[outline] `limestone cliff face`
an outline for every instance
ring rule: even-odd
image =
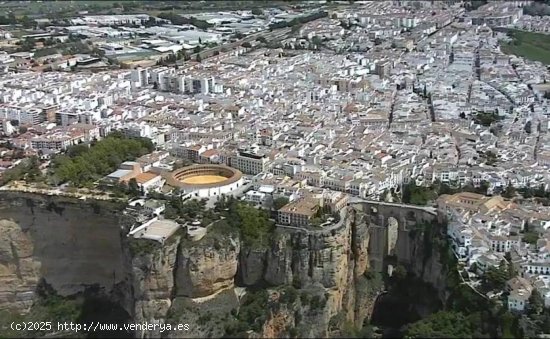
[[[318,296],[323,300],[323,307],[312,309],[311,305],[306,304],[295,306],[292,312],[285,308],[272,311],[261,331],[255,336],[270,337],[287,334],[289,328],[299,326],[301,335],[316,337],[329,335],[328,325],[332,316],[343,313],[347,319],[361,323],[369,314],[369,296],[356,290],[356,282],[362,282],[363,275],[368,266],[368,248],[369,236],[368,229],[351,210],[349,215],[338,227],[322,232],[290,232],[285,229],[278,229],[269,248],[249,248],[241,244],[236,234],[218,234],[210,231],[206,237],[196,242],[183,239],[176,240],[170,245],[139,259],[133,258],[133,276],[136,319],[152,321],[163,319],[197,321],[188,311],[181,311],[182,304],[195,315],[207,309],[205,302],[217,304],[217,299],[230,300],[227,293],[217,294],[232,288],[236,282],[243,286],[262,284],[273,286],[293,285]],[[216,329],[215,316],[203,314],[202,318],[213,319],[203,328],[190,333],[179,333],[178,336],[201,335],[220,335],[224,332]],[[144,333],[145,337],[156,336],[155,333]]]
[[[142,240],[126,239],[125,218],[116,207],[107,202],[90,202],[60,197],[20,193],[0,192],[0,308],[14,308],[23,312],[32,304],[34,289],[42,277],[61,295],[69,295],[81,291],[89,285],[99,285],[106,291],[118,291],[118,300],[136,322],[168,322],[198,324],[190,331],[162,335],[177,337],[222,337],[229,315],[239,308],[239,301],[243,289],[234,287],[271,286],[275,288],[292,285],[298,288],[299,293],[310,293],[323,302],[319,305],[300,298],[291,306],[271,309],[260,331],[251,336],[271,337],[296,335],[314,337],[325,337],[331,335],[330,322],[333,317],[343,318],[359,326],[370,316],[375,298],[364,273],[369,269],[369,244],[372,240],[367,216],[349,207],[347,215],[339,225],[329,229],[311,232],[277,228],[268,248],[250,248],[243,244],[234,230],[209,230],[206,236],[195,243],[178,234],[162,245],[143,246]],[[411,269],[424,280],[438,286],[443,286],[443,274],[437,251],[426,244],[436,235],[418,232],[400,234],[397,243],[397,257],[406,261]],[[139,337],[160,337],[158,332],[134,333]],[[138,247],[132,245],[131,241],[138,241]]]
[[[271,286],[291,285],[305,289],[313,288],[321,291],[326,299],[323,309],[315,313],[315,319],[302,323],[300,335],[311,336],[329,336],[328,324],[331,318],[342,312],[348,320],[361,324],[365,317],[369,316],[372,309],[367,295],[356,289],[356,283],[360,281],[368,266],[368,253],[369,234],[367,225],[363,224],[363,220],[359,220],[354,211],[350,209],[347,217],[338,227],[320,232],[293,232],[286,229],[277,229],[274,241],[265,254],[265,260],[253,261],[254,267],[241,267],[250,263],[249,254],[240,263],[239,271],[246,272],[249,277],[255,272],[255,280],[262,271],[263,280]],[[280,335],[290,327],[296,326],[295,315],[283,310],[272,313],[262,333],[263,337],[277,336],[278,329]],[[297,311],[302,318],[308,315],[302,309]],[[309,323],[309,329],[302,324]],[[260,265],[265,262],[265,266]]]
[[[176,277],[177,281],[176,294],[179,296],[192,297],[204,297],[212,294],[222,289],[234,286],[234,279],[237,272],[238,258],[240,248],[240,244],[238,238],[229,237],[223,241],[223,244],[218,243],[193,246],[191,242],[190,246],[181,245],[179,254],[177,259],[178,263]]]
[[[174,275],[180,240],[180,236],[175,236],[166,243],[164,247],[158,246],[153,246],[151,251],[143,253],[133,253],[132,258],[132,265],[131,280],[133,284],[133,292],[132,296],[134,311],[134,318],[137,323],[148,321],[150,322],[161,321],[165,318],[172,304],[173,293],[175,286],[174,279]],[[135,333],[139,337],[157,337],[161,335],[157,330],[150,332]],[[128,241],[136,241],[132,239]]]
[[[271,313],[270,316],[262,328],[261,334],[256,337],[265,338],[272,338],[283,337],[288,328],[291,328],[295,327],[295,320],[292,312],[290,312],[286,309],[283,309],[276,312]]]
[[[431,284],[439,293],[440,300],[446,300],[445,292],[446,282],[445,283],[446,271],[441,261],[441,249],[437,247],[440,235],[435,234],[431,229],[413,233],[409,235],[409,245],[407,246],[409,250],[408,256],[409,260],[408,268],[418,277],[423,281]]]
[[[327,296],[327,301],[320,318],[315,324],[317,335],[326,337],[328,333],[328,324],[331,317],[339,312],[345,307],[344,298],[353,280],[353,270],[352,253],[350,249],[351,226],[349,222],[344,222],[337,228],[327,232],[319,233],[289,232],[285,230],[277,230],[276,238],[267,254],[266,266],[264,280],[271,285],[293,285],[301,288],[312,287],[321,288]],[[289,320],[287,314],[275,312],[269,320],[268,325],[264,330],[266,336],[274,334],[277,329],[284,330],[284,327],[278,326],[283,320],[287,323],[292,323],[296,320]]]
[[[0,308],[13,308],[23,311],[30,306],[37,282],[42,278],[61,295],[69,295],[80,291],[91,285],[98,285],[110,292],[117,285],[123,282],[126,276],[123,253],[121,243],[120,215],[109,202],[89,202],[76,199],[16,192],[0,192]]]
[[[201,336],[223,336],[223,326],[220,330],[217,324],[225,319],[231,308],[217,318],[211,308],[206,315],[207,304],[216,304],[216,310],[236,302],[230,296],[233,292],[217,294],[232,288],[237,283],[244,287],[265,284],[276,287],[291,285],[318,296],[323,300],[321,308],[299,302],[290,310],[284,307],[270,311],[261,332],[251,336],[270,337],[289,335],[289,328],[300,328],[299,335],[314,337],[329,336],[329,319],[338,314],[344,314],[346,319],[361,324],[372,310],[372,297],[360,290],[366,284],[363,275],[368,267],[368,252],[369,234],[367,225],[350,209],[348,216],[338,227],[320,232],[294,232],[287,229],[277,229],[270,247],[261,249],[242,246],[237,235],[232,233],[218,234],[214,231],[199,241],[193,242],[183,238],[175,240],[171,244],[139,258],[133,257],[133,277],[136,321],[175,320],[196,322],[206,318],[211,319],[207,324],[191,332],[177,333],[178,337]],[[157,337],[158,333],[143,333],[138,336]]]
[[[33,258],[34,246],[32,240],[28,234],[24,233],[18,224],[9,220],[0,220],[0,307],[5,308],[13,308],[17,310],[24,310],[31,306],[34,290],[40,278],[40,263]]]
[[[266,265],[267,249],[260,249],[243,247],[239,255],[239,260],[237,278],[239,283],[245,286],[252,286],[262,282]]]
[[[133,283],[134,317],[136,322],[184,323],[195,324],[190,331],[185,331],[169,334],[178,337],[219,337],[223,335],[223,328],[217,328],[214,323],[197,327],[198,318],[212,306],[205,301],[211,299],[215,305],[219,300],[224,300],[216,309],[224,312],[223,316],[227,316],[233,307],[238,307],[237,299],[232,290],[237,272],[240,244],[237,234],[231,232],[219,234],[214,230],[197,242],[193,242],[180,235],[173,236],[163,245],[146,246],[146,240],[129,240],[134,244],[130,247],[139,249],[132,254],[132,270],[130,279]],[[144,338],[154,338],[162,335],[157,331],[143,331],[135,335]],[[229,289],[229,293],[217,294]],[[209,310],[208,319],[212,318]]]

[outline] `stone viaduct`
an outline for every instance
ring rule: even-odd
[[[386,259],[393,257],[399,262],[405,264],[411,264],[413,260],[412,255],[411,247],[415,237],[411,232],[419,224],[432,223],[437,223],[438,219],[437,209],[431,207],[427,207],[411,205],[362,200],[363,199],[351,198],[349,204],[356,212],[357,221],[362,225],[369,227],[369,255],[370,267],[377,272],[381,272],[386,269],[387,264]]]

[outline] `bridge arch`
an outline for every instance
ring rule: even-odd
[[[350,202],[350,206],[354,209],[356,213],[361,214],[367,228],[369,226],[369,255],[370,267],[374,270],[380,272],[385,271],[388,263],[387,258],[393,258],[402,264],[410,264],[414,258],[414,250],[411,241],[416,231],[415,225],[426,223],[437,223],[437,213],[435,208],[411,205],[362,200]]]

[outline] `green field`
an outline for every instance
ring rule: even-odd
[[[63,18],[77,15],[79,11],[88,11],[88,14],[117,14],[146,13],[154,16],[162,11],[169,11],[173,10],[183,13],[188,13],[209,11],[245,9],[268,7],[284,6],[289,4],[289,0],[257,0],[253,1],[249,0],[235,1],[164,1],[158,0],[154,1],[150,0],[100,0],[72,1],[52,0],[54,1],[0,1],[0,16],[6,16],[11,13],[18,17],[27,16],[31,18]]]
[[[503,44],[501,48],[504,53],[511,54],[524,57],[524,58],[535,61],[539,61],[545,64],[550,64],[550,35],[514,30],[509,30],[508,35],[512,37],[513,41],[509,43]]]

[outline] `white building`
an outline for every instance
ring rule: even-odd
[[[531,294],[530,292],[524,289],[518,289],[520,290],[515,290],[511,291],[509,296],[508,297],[508,309],[513,311],[522,312],[523,312],[528,304],[528,300]]]
[[[243,151],[240,151],[236,156],[231,158],[231,166],[238,169],[242,172],[246,174],[250,174],[255,175],[267,171],[268,159],[266,155],[261,155]]]
[[[132,84],[136,87],[143,87],[147,86],[149,79],[149,74],[148,69],[136,68],[138,69],[133,69],[131,72],[131,78]]]

